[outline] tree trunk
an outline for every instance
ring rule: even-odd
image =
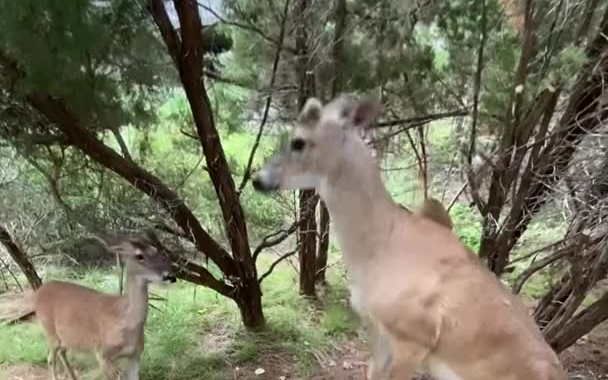
[[[239,310],[244,326],[251,330],[258,330],[265,326],[265,320],[261,301],[262,297],[261,289],[257,279],[253,279],[255,283],[251,284],[244,284],[243,286],[239,287],[237,293],[233,296]]]
[[[321,284],[327,284],[326,275],[326,269],[328,262],[329,237],[330,227],[330,214],[325,204],[322,200],[319,206],[320,210],[319,225],[319,240],[320,238],[318,249],[316,267],[316,281]]]
[[[230,244],[238,279],[237,283],[238,293],[260,298],[256,300],[251,300],[246,304],[261,305],[261,291],[257,279],[257,270],[250,250],[245,219],[230,169],[221,144],[203,79],[204,49],[202,26],[198,9],[198,3],[194,0],[174,0],[175,7],[180,23],[181,41],[172,27],[162,0],[150,0],[150,10],[159,28],[167,46],[168,50],[174,61],[189,102],[197,132],[206,160],[208,172],[215,189],[223,216],[226,236]],[[249,323],[264,323],[261,306],[240,311],[244,315],[251,313],[259,313],[243,321],[248,328],[257,328],[262,326]],[[236,302],[241,307],[243,303]]]
[[[334,13],[335,19],[335,30],[332,53],[333,57],[334,73],[331,90],[331,98],[336,97],[343,89],[343,70],[341,69],[344,61],[344,53],[343,49],[345,36],[347,8],[346,0],[336,0]],[[320,239],[317,256],[317,281],[322,284],[326,283],[326,277],[325,273],[328,261],[329,238],[330,230],[330,215],[325,203],[321,200],[320,205],[319,230],[319,239]]]
[[[299,288],[302,295],[309,297],[316,297],[315,285],[317,272],[316,259],[317,234],[315,209],[318,202],[318,198],[313,190],[304,190],[300,192],[299,202],[300,206],[300,216],[303,220],[299,228],[299,253],[300,275]]]
[[[302,295],[309,297],[316,297],[315,284],[317,269],[316,262],[317,248],[316,206],[318,202],[318,198],[313,190],[301,190],[299,194],[299,209],[302,222],[299,226],[299,246],[298,250],[300,269],[299,288]],[[294,17],[296,24],[295,33],[297,57],[295,67],[298,80],[298,109],[302,109],[308,97],[315,95],[313,69],[311,65],[311,58],[308,53],[308,37],[307,24],[308,0],[298,0],[295,5],[295,13]]]
[[[7,229],[0,224],[0,242],[6,249],[12,258],[20,268],[27,279],[32,289],[37,289],[43,284],[32,263],[23,251],[12,238]]]

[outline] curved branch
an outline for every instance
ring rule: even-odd
[[[294,255],[298,252],[299,249],[301,244],[298,244],[294,249],[286,253],[279,257],[276,261],[272,263],[268,270],[259,278],[258,282],[261,284],[264,279],[270,275],[279,263],[290,257]]]
[[[197,219],[179,196],[158,178],[120,155],[97,139],[91,132],[82,126],[76,118],[61,101],[45,95],[31,94],[27,98],[31,105],[56,125],[71,140],[73,144],[94,160],[117,174],[130,183],[135,187],[157,201],[173,218],[178,226],[189,236],[194,240],[198,250],[213,260],[226,275],[236,275],[234,262],[230,256],[203,228]]]

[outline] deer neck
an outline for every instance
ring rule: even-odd
[[[356,282],[356,277],[365,270],[367,263],[375,256],[390,232],[394,223],[394,217],[397,207],[384,186],[376,160],[369,154],[369,150],[363,143],[351,142],[347,149],[352,150],[338,160],[332,170],[322,182],[319,191],[321,197],[325,202],[332,218],[332,222],[345,263],[351,273],[352,280]]]
[[[127,267],[127,281],[125,298],[127,302],[126,308],[127,322],[131,327],[142,327],[145,323],[148,311],[148,300],[149,296],[148,291],[148,283],[143,279],[132,274]]]

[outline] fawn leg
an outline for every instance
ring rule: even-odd
[[[57,353],[59,349],[59,347],[54,346],[50,346],[47,358],[48,367],[51,372],[51,376],[52,380],[57,380]]]
[[[78,380],[75,374],[68,361],[65,348],[62,348],[58,350],[59,357],[65,369],[68,373],[71,379],[72,380]]]

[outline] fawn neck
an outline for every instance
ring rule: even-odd
[[[351,141],[346,144],[345,149],[351,149],[339,161],[335,167],[322,183],[319,189],[320,196],[325,202],[330,212],[344,260],[355,280],[361,270],[365,267],[365,263],[372,259],[380,245],[385,241],[393,226],[396,207],[384,185],[376,161],[362,141]]]
[[[128,324],[134,327],[145,324],[148,311],[148,283],[143,279],[136,276],[129,270],[129,266],[127,264],[127,274],[126,295],[125,295],[127,303],[126,308],[126,313],[128,321]]]

